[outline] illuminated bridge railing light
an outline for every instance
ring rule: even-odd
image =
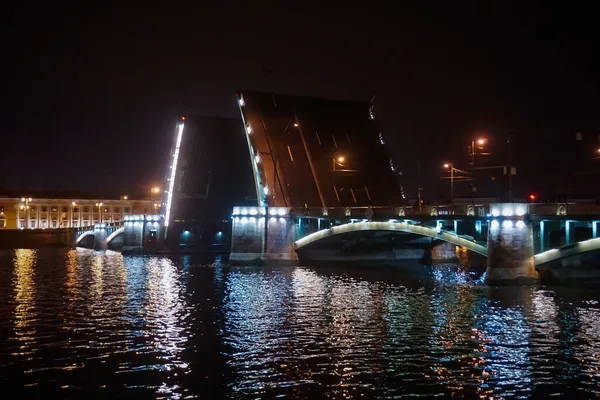
[[[266,215],[266,208],[264,207],[245,207],[235,206],[233,209],[232,216],[235,217],[262,216]]]

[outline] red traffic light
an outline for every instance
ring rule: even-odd
[[[530,194],[529,197],[530,201],[535,201],[537,199],[537,195],[533,194]]]

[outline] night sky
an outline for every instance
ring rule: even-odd
[[[178,114],[190,114],[238,117],[234,88],[357,100],[376,98],[376,114],[399,168],[403,170],[407,195],[416,196],[417,164],[421,165],[424,196],[433,198],[447,193],[447,183],[440,181],[443,160],[466,166],[468,141],[483,132],[489,139],[495,161],[505,160],[506,137],[512,133],[519,175],[514,183],[519,194],[535,191],[547,198],[571,185],[571,172],[593,169],[593,149],[600,146],[596,13],[585,9],[508,7],[464,8],[432,2],[419,7],[372,8],[367,1],[354,8],[348,2],[331,9],[299,3],[264,7],[252,2],[242,7],[231,2],[218,9],[203,5],[168,5],[161,7],[92,7],[86,4],[64,7],[31,3],[7,10],[3,20],[3,108],[1,118],[0,190],[31,188],[54,190],[59,188],[134,193],[162,180]],[[593,187],[598,175],[588,175],[583,186]],[[480,183],[481,191],[495,191],[488,183]],[[584,141],[576,143],[575,132],[582,132]]]

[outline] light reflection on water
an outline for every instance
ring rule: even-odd
[[[419,395],[491,398],[600,395],[600,295],[593,291],[540,287],[486,288],[465,264],[434,269],[430,278],[410,277],[397,270],[285,267],[257,268],[230,268],[190,257],[125,257],[118,253],[78,249],[66,252],[22,250],[0,253],[0,386],[25,389],[27,395],[81,398],[86,395],[155,398],[322,398],[390,398]]]

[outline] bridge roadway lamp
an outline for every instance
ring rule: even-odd
[[[484,152],[477,153],[477,150],[484,150],[484,146],[487,142],[487,138],[481,137],[477,139],[473,139],[471,142],[469,154],[470,158],[470,164],[473,165],[475,164],[475,157],[477,154],[482,155],[487,155],[490,153],[482,153]]]
[[[332,172],[333,170],[333,178],[335,182],[335,180],[336,165],[343,167],[344,167],[343,163],[346,161],[345,156],[341,155],[340,155],[338,156],[333,157],[332,161],[333,163]]]
[[[456,172],[458,173],[469,174],[465,171],[461,170],[454,167],[452,163],[444,163],[443,166],[444,168],[449,170],[450,172],[450,198],[451,202],[453,202],[454,192],[454,181],[455,177],[454,173]]]

